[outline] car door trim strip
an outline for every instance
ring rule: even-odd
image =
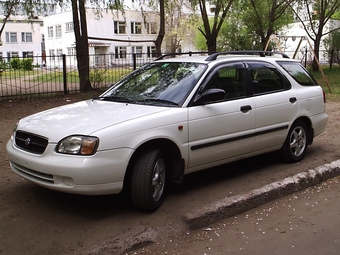
[[[274,132],[286,129],[288,129],[289,126],[288,125],[284,125],[284,126],[273,128],[268,130],[264,130],[259,132],[257,132],[250,134],[234,137],[206,143],[197,145],[191,146],[191,151],[209,147],[218,145],[231,142],[248,138]]]

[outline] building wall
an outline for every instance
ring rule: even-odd
[[[89,51],[90,55],[95,54],[109,54],[109,56],[97,57],[93,61],[90,57],[91,64],[96,66],[101,65],[120,65],[119,61],[126,63],[126,58],[132,58],[131,53],[137,53],[137,58],[150,59],[155,56],[151,53],[155,51],[155,45],[153,41],[156,40],[159,29],[158,25],[159,21],[159,15],[155,12],[145,12],[143,17],[140,11],[132,10],[125,10],[124,15],[119,12],[102,12],[99,18],[92,9],[87,9],[87,20],[89,43]],[[44,27],[46,54],[49,56],[54,54],[57,58],[52,58],[53,64],[57,66],[61,65],[60,60],[57,56],[61,53],[68,55],[75,55],[75,40],[74,31],[66,31],[66,24],[72,23],[72,11],[64,11],[44,18]],[[182,42],[181,51],[195,51],[192,38],[188,38]],[[56,36],[56,31],[57,27],[61,27],[61,36]],[[49,28],[54,30],[53,36],[49,36]],[[117,23],[124,24],[122,31]],[[73,60],[72,65],[77,64]],[[164,40],[163,45],[166,45]]]
[[[301,22],[297,22],[291,24],[281,32],[279,37],[283,51],[287,53],[291,57],[293,57],[294,53],[297,52],[295,59],[303,59],[305,55],[306,49],[308,53],[308,60],[313,60],[313,52],[314,44],[312,40],[308,36]],[[319,57],[319,61],[324,63],[329,61],[327,50],[327,45],[323,41],[331,36],[331,34],[323,36],[319,50],[320,52]],[[327,24],[324,28],[323,33],[327,33],[335,28],[340,27],[340,21],[336,20],[329,20]]]
[[[2,44],[0,47],[0,59],[9,62],[10,58],[15,57],[24,57],[29,55],[36,56],[42,56],[43,50],[43,23],[42,19],[37,19],[29,23],[22,17],[16,17],[15,19],[11,19],[7,21],[3,32],[1,36],[1,40]],[[26,33],[23,41],[22,33]],[[16,39],[14,42],[13,40],[15,34]],[[0,27],[4,24],[0,22]],[[10,33],[10,38],[7,34]]]

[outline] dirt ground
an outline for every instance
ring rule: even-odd
[[[96,211],[92,208],[87,207],[88,202],[93,207],[98,206],[99,210],[115,210],[115,216],[119,215],[119,222],[122,226],[115,227],[118,232],[128,223],[131,208],[123,206],[118,202],[112,205],[106,205],[108,199],[104,198],[95,202],[89,198],[82,198],[75,202],[75,196],[69,195],[59,195],[59,193],[46,191],[25,181],[11,171],[5,149],[5,145],[12,134],[15,123],[21,118],[33,113],[61,105],[67,104],[92,97],[86,94],[70,95],[54,98],[44,99],[6,100],[0,101],[0,232],[0,255],[5,254],[116,254],[112,252],[96,252],[96,245],[112,239],[117,240],[117,236],[115,236],[108,230],[110,226],[105,222],[113,214]],[[284,174],[290,174],[325,164],[340,158],[340,103],[327,102],[327,110],[329,121],[326,131],[317,138],[312,147],[308,160],[300,164],[290,165]],[[185,237],[187,233],[185,226],[176,227],[172,217],[176,212],[176,208],[166,207],[160,210],[163,216],[153,215],[158,218],[162,216],[166,226],[159,232],[168,233],[158,237],[159,241],[156,249],[162,246],[160,241],[169,242],[170,233],[176,233],[176,252],[161,250],[165,253],[172,254],[185,254],[178,252],[178,247],[183,247],[189,239]],[[199,189],[197,184],[185,188],[183,194],[174,192],[173,197],[181,198],[186,203],[186,195]],[[143,222],[153,222],[152,216],[139,214],[139,230],[143,231]],[[206,187],[202,186],[200,202],[209,201],[210,192],[204,193]],[[57,202],[47,206],[42,206],[52,198]],[[125,254],[140,254],[147,253],[146,248],[138,253],[134,252]],[[276,181],[276,177],[270,176],[267,180]],[[49,231],[44,230],[44,224],[49,225]],[[192,198],[194,207],[199,203]],[[263,178],[262,173],[258,172],[258,178]],[[217,233],[208,229],[205,233]],[[78,233],[70,229],[81,229]],[[241,190],[246,186],[238,185]],[[73,216],[71,209],[77,212]],[[84,228],[84,224],[88,224],[88,228]],[[282,173],[282,169],[275,170]],[[96,224],[91,221],[97,219]],[[222,246],[219,250],[225,250]],[[183,212],[178,208],[179,213]],[[176,215],[179,219],[181,215]],[[59,216],[59,220],[54,219]]]

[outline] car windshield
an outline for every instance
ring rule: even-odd
[[[205,64],[183,62],[155,62],[146,65],[128,75],[105,92],[97,99],[142,104],[148,104],[164,106],[181,106],[207,67]]]

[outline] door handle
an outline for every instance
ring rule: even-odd
[[[252,111],[252,107],[249,105],[245,105],[247,106],[241,106],[240,110],[245,113],[246,112],[250,111],[251,109]]]
[[[297,99],[296,97],[292,97],[288,100],[292,103],[294,103],[298,100]]]

